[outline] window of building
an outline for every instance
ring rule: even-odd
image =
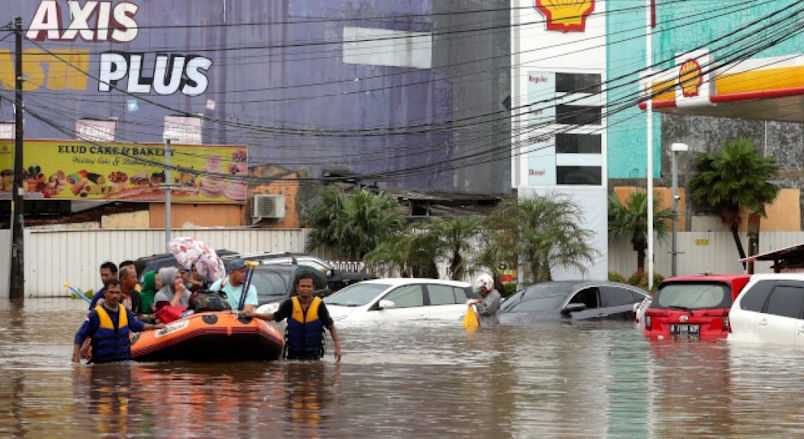
[[[601,125],[601,106],[595,106],[560,104],[556,106],[556,122],[560,124],[575,125]]]
[[[601,154],[601,136],[596,134],[557,134],[555,138],[556,144],[556,152],[562,154],[582,153],[585,154]]]
[[[560,185],[601,185],[602,179],[602,171],[600,166],[558,166],[556,169],[556,182]]]
[[[556,92],[577,93],[582,93],[595,94],[600,92],[601,75],[597,74],[562,73],[561,73],[556,73]]]

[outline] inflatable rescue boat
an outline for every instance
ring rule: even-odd
[[[262,320],[245,317],[238,317],[236,313],[224,311],[222,312],[206,312],[192,315],[170,323],[162,329],[136,334],[130,349],[131,359],[137,361],[161,361],[178,360],[199,361],[278,360],[282,354],[285,340],[276,328]]]

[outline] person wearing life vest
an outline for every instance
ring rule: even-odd
[[[324,354],[324,330],[328,329],[335,345],[334,355],[337,362],[341,360],[341,348],[337,331],[326,307],[320,297],[313,297],[314,285],[313,276],[308,273],[302,273],[297,276],[295,283],[295,290],[299,294],[283,302],[275,313],[267,313],[263,314],[250,311],[243,312],[245,315],[269,321],[281,321],[288,318],[286,333],[285,358],[292,360],[320,360]]]
[[[104,303],[92,310],[76,334],[74,340],[74,349],[72,357],[72,361],[76,363],[79,361],[79,352],[84,341],[90,337],[92,346],[90,363],[100,363],[129,360],[130,355],[130,343],[129,336],[130,332],[139,332],[152,329],[160,329],[165,326],[161,324],[154,325],[141,322],[131,311],[120,304],[122,293],[119,279],[110,279],[104,283]]]

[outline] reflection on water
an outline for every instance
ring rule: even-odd
[[[778,347],[734,344],[723,341],[647,341],[629,324],[596,323],[506,328],[468,333],[457,324],[340,327],[345,357],[339,365],[332,361],[331,351],[323,362],[223,363],[133,363],[73,366],[69,361],[73,336],[85,313],[84,305],[74,300],[28,300],[22,309],[0,301],[0,436],[210,437],[233,431],[237,437],[538,437],[804,437],[804,385],[804,352]]]

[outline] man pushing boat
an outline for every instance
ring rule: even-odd
[[[104,302],[92,310],[76,334],[74,340],[74,349],[72,357],[72,361],[76,363],[79,361],[79,352],[82,344],[87,338],[91,338],[92,350],[90,362],[99,363],[128,360],[130,356],[130,332],[139,332],[152,329],[162,329],[164,325],[143,323],[129,310],[120,304],[122,293],[119,279],[109,279],[104,284]]]
[[[325,305],[320,297],[313,297],[314,283],[312,273],[300,273],[295,280],[295,289],[298,295],[284,301],[275,313],[256,313],[250,310],[244,311],[244,315],[270,321],[281,321],[287,318],[288,322],[286,331],[285,358],[293,360],[320,360],[324,354],[324,329],[328,329],[335,345],[334,355],[337,362],[341,360],[341,349],[338,334],[333,321]]]

